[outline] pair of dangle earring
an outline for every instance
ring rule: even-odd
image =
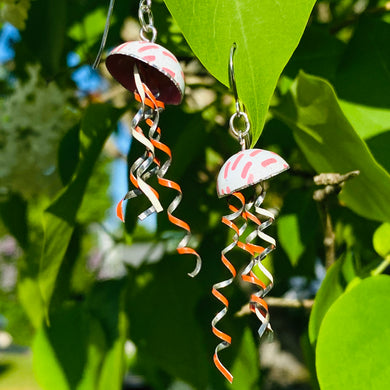
[[[233,382],[233,376],[221,362],[219,356],[220,351],[229,347],[232,341],[230,336],[216,327],[217,323],[227,314],[229,304],[228,299],[219,291],[233,283],[238,272],[226,255],[234,248],[238,247],[250,255],[250,260],[241,273],[241,279],[253,286],[257,290],[251,295],[249,305],[250,309],[258,318],[261,324],[258,330],[259,338],[267,331],[273,332],[270,323],[268,306],[264,298],[273,287],[273,276],[262,263],[264,259],[276,246],[276,240],[263,231],[272,224],[275,218],[273,213],[261,207],[265,196],[264,181],[283,172],[289,168],[285,160],[275,153],[261,149],[247,149],[250,144],[250,122],[239,102],[234,75],[233,58],[237,44],[233,44],[230,55],[229,74],[230,83],[236,102],[236,111],[230,119],[229,126],[232,133],[237,137],[242,150],[230,157],[223,165],[218,175],[217,182],[217,193],[220,198],[227,197],[229,209],[231,213],[222,217],[222,222],[234,231],[232,242],[221,251],[221,260],[225,267],[230,271],[231,277],[213,285],[212,293],[224,306],[212,320],[212,331],[222,341],[216,346],[213,359],[216,366],[229,382]],[[245,126],[244,130],[238,130],[235,126],[235,121],[240,118],[244,120]],[[265,284],[254,272],[256,266],[269,281]],[[247,201],[243,193],[247,189],[251,190],[252,194]],[[257,237],[264,242],[263,246],[253,243]],[[253,229],[247,234],[251,225]],[[246,239],[242,239],[245,233]]]
[[[132,187],[117,205],[117,216],[124,222],[123,202],[142,195],[146,196],[150,202],[150,207],[141,213],[138,217],[141,221],[152,214],[163,211],[158,192],[147,182],[151,177],[155,176],[159,185],[176,191],[176,195],[167,208],[167,215],[170,222],[186,232],[177,248],[178,254],[190,254],[196,257],[196,268],[189,274],[192,278],[199,273],[201,266],[201,259],[198,253],[188,246],[191,235],[190,225],[173,215],[182,198],[182,192],[179,184],[165,177],[172,162],[172,154],[170,148],[161,141],[162,135],[159,125],[160,114],[163,110],[166,104],[178,105],[182,101],[185,87],[183,71],[177,59],[170,51],[155,43],[157,31],[153,23],[153,15],[151,9],[151,0],[141,0],[139,4],[139,18],[141,26],[140,35],[141,41],[126,42],[113,49],[106,58],[106,67],[115,80],[128,90],[134,92],[135,99],[140,103],[140,107],[131,121],[131,136],[145,147],[145,152],[130,167],[129,174]],[[102,50],[107,36],[110,18],[115,0],[111,0],[101,47],[94,65],[95,68],[99,62]],[[146,128],[145,132],[142,127]]]

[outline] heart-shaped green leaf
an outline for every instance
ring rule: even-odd
[[[81,124],[80,137],[80,162],[72,179],[48,208],[43,215],[44,233],[44,240],[40,266],[39,285],[43,301],[47,312],[58,274],[76,222],[76,217],[82,201],[87,184],[105,141],[108,137],[122,112],[107,105],[90,105],[86,111]]]
[[[373,236],[373,246],[375,250],[380,256],[384,258],[390,255],[390,243],[389,239],[390,235],[390,223],[383,223],[382,225],[378,227]]]
[[[286,196],[282,211],[277,224],[278,238],[280,243],[287,255],[292,265],[297,266],[299,260],[306,251],[310,248],[310,244],[315,240],[316,235],[319,231],[319,224],[316,206],[312,198],[312,194],[307,191],[293,190]]]
[[[390,25],[374,16],[361,18],[354,34],[340,63],[334,84],[342,106],[343,111],[359,135],[364,139],[371,138],[389,130],[390,112],[390,96],[388,92],[390,84],[390,75],[389,71],[390,61],[389,43],[390,35]]]
[[[305,27],[315,1],[311,0],[287,1],[272,1],[268,0],[257,3],[250,0],[212,0],[208,1],[200,0],[164,0],[168,8],[180,27],[192,50],[209,72],[224,84],[228,86],[228,67],[230,51],[233,43],[238,44],[234,59],[235,76],[239,97],[245,105],[252,122],[252,131],[253,145],[257,140],[261,133],[270,101],[278,79],[284,67],[297,46]]]
[[[390,221],[390,205],[388,200],[390,191],[390,175],[379,165],[370,152],[365,142],[361,139],[345,116],[340,106],[336,95],[331,85],[323,79],[301,72],[293,84],[281,105],[273,109],[273,113],[293,130],[295,139],[311,165],[318,172],[335,172],[343,174],[355,170],[360,170],[360,175],[345,183],[340,198],[347,206],[360,215],[370,219],[381,221]]]
[[[321,390],[333,390],[346,389],[350,390],[371,389],[390,389],[390,356],[388,352],[390,348],[390,329],[388,325],[390,320],[390,277],[382,275],[366,279],[340,297],[332,306],[324,317],[319,333],[316,353],[317,363],[317,371]]]
[[[311,343],[314,344],[317,339],[320,326],[324,317],[328,310],[337,298],[342,294],[349,283],[356,275],[355,274],[353,266],[353,252],[347,251],[329,268],[323,281],[321,286],[316,295],[314,305],[311,312],[309,324],[309,338]]]

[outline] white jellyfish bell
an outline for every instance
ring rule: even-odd
[[[149,88],[153,95],[165,104],[179,105],[182,100],[184,93],[185,84],[183,71],[176,57],[169,51],[163,47],[155,43],[146,41],[130,41],[122,44],[113,49],[106,59],[106,66],[111,75],[123,86],[127,89],[132,92],[136,90],[135,81],[133,75],[134,64],[137,66],[142,82]]]
[[[217,193],[219,197],[223,197],[244,189],[266,180],[281,173],[290,167],[285,160],[273,152],[261,149],[247,149],[237,153],[229,158],[222,167],[217,178]]]

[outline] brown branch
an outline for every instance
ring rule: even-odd
[[[318,175],[313,178],[315,185],[335,186],[337,185],[342,186],[344,182],[350,179],[359,175],[361,171],[355,170],[342,175],[338,173],[322,173]]]
[[[325,251],[325,265],[327,270],[335,261],[335,235],[329,209],[329,203],[330,197],[336,195],[340,192],[346,181],[359,175],[361,171],[355,170],[342,175],[338,173],[323,173],[315,176],[313,180],[316,185],[322,185],[325,187],[315,191],[312,198],[318,203],[320,216],[322,221],[324,234],[324,238],[323,242]]]
[[[271,307],[285,308],[304,309],[311,310],[315,300],[309,299],[303,299],[301,300],[297,299],[293,299],[278,297],[266,297],[265,300],[268,306]],[[237,317],[241,317],[250,314],[251,312],[248,304],[246,304],[235,314]]]

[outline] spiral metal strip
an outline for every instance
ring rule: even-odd
[[[228,300],[219,290],[232,284],[237,273],[234,267],[228,259],[227,260],[226,254],[234,248],[239,243],[239,238],[246,229],[246,222],[239,228],[235,222],[245,211],[245,198],[240,192],[236,192],[227,200],[230,201],[233,197],[239,200],[241,204],[240,209],[229,203],[229,208],[233,212],[230,214],[222,217],[222,222],[234,231],[233,241],[221,251],[221,261],[229,271],[231,273],[232,277],[213,285],[212,293],[224,306],[224,308],[216,314],[212,321],[212,332],[223,341],[216,346],[213,360],[217,368],[231,384],[233,380],[233,376],[221,362],[218,353],[222,350],[228,348],[231,344],[231,336],[230,336],[216,328],[216,324],[227,314],[229,304]]]
[[[269,319],[269,313],[268,306],[264,299],[273,286],[273,275],[262,265],[262,261],[276,246],[276,240],[262,231],[274,222],[274,215],[269,211],[260,207],[265,197],[265,191],[255,201],[247,204],[245,212],[248,219],[252,220],[258,227],[248,235],[246,239],[246,243],[252,256],[250,263],[245,268],[241,274],[241,278],[245,281],[259,287],[259,291],[251,295],[250,302],[250,310],[254,312],[261,322],[258,333],[261,338],[267,328],[271,333],[272,330]],[[253,272],[254,266],[258,266],[269,282],[266,286]],[[257,245],[250,244],[257,236],[270,245],[265,248]],[[254,206],[256,213],[260,216],[267,219],[263,222],[249,210]]]
[[[157,124],[150,119],[147,119],[146,122],[150,127],[149,137],[152,144],[156,149],[162,151],[167,157],[162,166],[158,160],[158,163],[160,167],[157,174],[158,183],[164,187],[176,190],[178,192],[177,196],[173,199],[167,209],[167,213],[169,221],[176,226],[181,228],[187,232],[178,245],[177,250],[178,254],[188,254],[196,256],[196,265],[194,270],[190,273],[188,273],[189,276],[194,277],[200,272],[201,266],[201,259],[198,253],[192,248],[188,247],[188,244],[191,237],[191,231],[190,227],[187,223],[175,216],[173,214],[181,202],[182,198],[182,191],[180,185],[172,180],[167,179],[164,177],[172,162],[172,154],[170,148],[160,141],[161,135],[161,131]],[[157,108],[157,102],[149,89],[144,85],[146,95]]]
[[[135,188],[127,193],[124,199],[118,204],[117,213],[118,217],[123,220],[122,202],[126,199],[130,199],[144,193],[140,187],[140,180],[144,182],[153,175],[157,175],[158,183],[164,187],[176,190],[178,194],[172,201],[167,209],[168,218],[170,222],[186,231],[185,235],[178,245],[177,250],[179,254],[188,254],[196,256],[196,265],[194,270],[187,275],[194,277],[200,272],[201,266],[201,257],[193,248],[187,247],[191,236],[190,225],[172,214],[179,205],[182,199],[182,191],[179,184],[164,177],[172,162],[172,154],[170,148],[160,141],[161,135],[161,130],[158,125],[159,121],[159,110],[163,108],[164,104],[158,101],[146,85],[142,82],[142,94],[135,91],[135,99],[143,104],[142,110],[143,114],[142,118],[150,128],[147,151],[146,155],[136,160],[130,171],[130,179]],[[155,154],[155,150],[161,150],[167,157],[163,164],[158,160]],[[142,219],[149,215],[155,211],[155,207],[153,203],[152,206],[141,214],[138,218]],[[140,134],[139,138],[145,137],[139,126],[135,126],[135,131]],[[154,189],[150,188],[158,199],[158,194]],[[144,106],[150,107],[149,111],[145,111]],[[154,162],[156,164],[153,168],[149,169]]]
[[[159,201],[159,195],[156,190],[147,184],[146,180],[157,173],[159,169],[159,163],[155,157],[155,150],[153,144],[144,134],[140,126],[140,123],[152,118],[153,126],[154,130],[158,127],[159,117],[159,111],[164,108],[164,104],[153,97],[153,102],[145,95],[145,90],[149,91],[146,86],[142,83],[136,66],[134,66],[134,78],[136,87],[138,92],[135,92],[135,99],[143,104],[142,105],[132,120],[130,126],[132,135],[135,139],[145,146],[145,153],[135,161],[130,169],[130,180],[135,188],[129,191],[121,201],[117,204],[117,215],[124,223],[123,204],[123,200],[131,199],[140,195],[145,194],[151,203],[150,207],[137,217],[141,220],[155,212],[160,212],[164,209]]]

